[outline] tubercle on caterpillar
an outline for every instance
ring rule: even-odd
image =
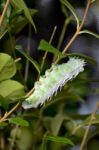
[[[38,106],[43,104],[52,97],[54,93],[57,93],[57,91],[60,87],[60,90],[64,85],[66,83],[70,80],[74,78],[81,72],[84,70],[85,62],[83,59],[71,57],[67,63],[59,64],[61,65],[55,64],[57,65],[52,65],[51,69],[46,70],[45,74],[44,76],[40,76],[40,77],[39,81],[35,82],[34,86],[34,90],[35,89],[33,94],[32,94],[27,98],[26,99],[22,104],[22,107],[25,109],[33,108],[37,108]]]

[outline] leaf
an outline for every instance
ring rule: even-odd
[[[11,24],[10,29],[11,27],[11,33],[17,34],[18,33],[25,27],[28,22],[28,21],[25,16],[24,16],[20,13],[24,13],[23,12],[21,9],[17,11],[16,10],[11,19]],[[37,10],[33,9],[29,9],[29,11],[32,16],[36,13],[37,13]]]
[[[13,80],[9,80],[11,79],[0,82],[0,95],[5,98],[12,99],[14,99],[25,95],[24,86],[18,82]]]
[[[20,53],[30,61],[34,66],[38,72],[39,74],[40,72],[40,67],[38,63],[36,62],[38,61],[36,61],[30,56],[23,51],[18,49],[17,49]]]
[[[70,10],[75,18],[75,19],[77,23],[77,27],[79,27],[79,21],[78,17],[75,12],[75,10],[70,3],[66,0],[60,0],[61,2],[62,3]]]
[[[9,119],[9,123],[13,123],[17,125],[24,126],[26,127],[29,126],[29,122],[20,117],[16,117]]]
[[[20,7],[23,11],[24,9],[24,12],[25,16],[28,20],[33,26],[36,32],[36,28],[31,15],[28,8],[23,0],[12,0],[12,4],[16,6],[16,7],[20,9]]]
[[[4,80],[9,79],[14,76],[16,72],[16,68],[15,63],[13,59],[10,55],[4,53],[0,53],[0,81]]]
[[[68,13],[66,7],[63,5],[61,7],[62,11],[66,18],[70,17],[68,15]]]
[[[84,55],[85,54],[79,53],[72,53],[68,54],[65,55],[69,56],[73,56],[77,57],[75,56],[80,57],[84,59],[85,59],[85,61],[93,65],[94,65],[98,64],[96,62],[92,57]]]
[[[74,146],[74,143],[69,139],[64,137],[56,136],[47,136],[46,135],[45,140],[48,140],[54,142],[62,143],[68,145]]]
[[[78,33],[80,34],[88,34],[93,36],[97,38],[98,39],[99,39],[99,35],[91,31],[87,30],[83,30]]]
[[[38,48],[40,50],[46,51],[52,53],[56,55],[56,56],[59,55],[61,56],[62,54],[59,50],[54,47],[46,41],[45,40],[41,40]]]
[[[51,124],[51,126],[52,134],[56,136],[57,134],[58,136],[58,133],[62,124],[63,120],[64,120],[64,116],[60,114],[58,114],[52,119]],[[54,123],[53,121],[54,118]]]
[[[8,108],[8,104],[5,98],[0,95],[0,106],[2,106],[6,111]]]

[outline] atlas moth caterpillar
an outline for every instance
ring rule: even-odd
[[[83,59],[71,57],[67,63],[59,64],[55,64],[57,65],[53,64],[51,68],[52,69],[50,69],[46,71],[44,76],[40,76],[39,81],[35,82],[34,86],[34,90],[33,94],[32,94],[27,98],[26,99],[22,104],[23,108],[26,109],[33,108],[37,108],[38,106],[43,104],[52,97],[55,92],[56,94],[59,88],[61,89],[64,84],[68,82],[70,80],[74,78],[81,72],[84,70],[85,62]]]

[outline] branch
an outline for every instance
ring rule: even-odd
[[[9,116],[17,109],[20,104],[19,101],[10,111],[5,113],[3,117],[0,118],[0,123],[6,121],[8,116]]]
[[[79,26],[76,31],[72,38],[71,38],[69,42],[64,49],[63,48],[62,54],[66,53],[66,52],[71,45],[79,34],[79,33],[81,30],[83,26],[86,19],[89,8],[92,2],[91,0],[88,0],[85,11],[83,17],[83,18],[80,25]],[[55,62],[56,64],[59,60],[59,59],[58,57]]]
[[[81,144],[80,149],[81,150],[83,150],[86,143],[87,137],[91,126],[93,121],[95,118],[96,113],[98,108],[99,108],[99,103],[98,103],[95,110],[94,111],[91,116],[91,118],[89,122],[89,124],[86,130]]]
[[[5,16],[7,10],[10,4],[10,1],[12,0],[7,0],[4,8],[2,14],[0,18],[0,27],[1,27],[3,20]]]

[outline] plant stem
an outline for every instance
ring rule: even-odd
[[[5,16],[7,10],[10,4],[11,0],[7,0],[4,8],[2,14],[0,18],[0,28],[3,22],[3,20]]]
[[[20,57],[14,60],[15,64],[16,63],[20,61],[22,59]]]
[[[89,122],[89,124],[86,130],[81,144],[80,149],[81,150],[83,150],[86,143],[88,134],[92,123],[95,118],[96,113],[98,108],[99,108],[99,103],[98,103],[94,112],[92,113],[91,118]]]
[[[48,52],[46,51],[43,57],[42,63],[41,66],[41,72],[42,70],[44,65]],[[53,30],[52,34],[49,41],[49,43],[50,45],[52,41],[56,31],[57,27],[55,26]]]
[[[18,129],[18,125],[16,125],[15,130],[15,134],[11,142],[9,150],[13,150],[13,149],[15,142]]]
[[[70,17],[66,19],[63,26],[59,40],[57,47],[57,49],[60,49],[61,47],[61,43],[62,45],[63,40],[67,27],[67,26],[71,20],[71,17]]]
[[[71,38],[69,42],[64,49],[63,48],[62,54],[66,53],[66,52],[71,45],[79,34],[79,33],[81,30],[83,26],[86,19],[89,8],[91,4],[91,0],[88,0],[85,11],[83,17],[83,18],[80,25],[79,26],[76,31],[72,38]],[[55,65],[59,60],[59,58],[57,58],[55,62]]]
[[[27,54],[30,54],[30,49],[31,51],[30,47],[31,41],[31,25],[30,23],[28,29],[29,31],[28,36],[27,49]],[[27,58],[26,63],[25,71],[24,80],[26,84],[28,76],[29,66],[29,60]]]
[[[10,111],[5,113],[3,117],[0,118],[0,123],[6,121],[8,116],[10,116],[12,113],[13,112],[17,109],[20,104],[19,101]]]
[[[49,41],[49,43],[50,45],[52,41],[56,31],[57,27],[55,26],[53,30],[52,34]],[[41,64],[41,72],[42,70],[47,56],[47,52],[46,51],[43,57],[43,60]],[[34,86],[26,95],[27,97],[31,95],[34,91]],[[38,81],[39,77],[39,75],[37,78]]]

